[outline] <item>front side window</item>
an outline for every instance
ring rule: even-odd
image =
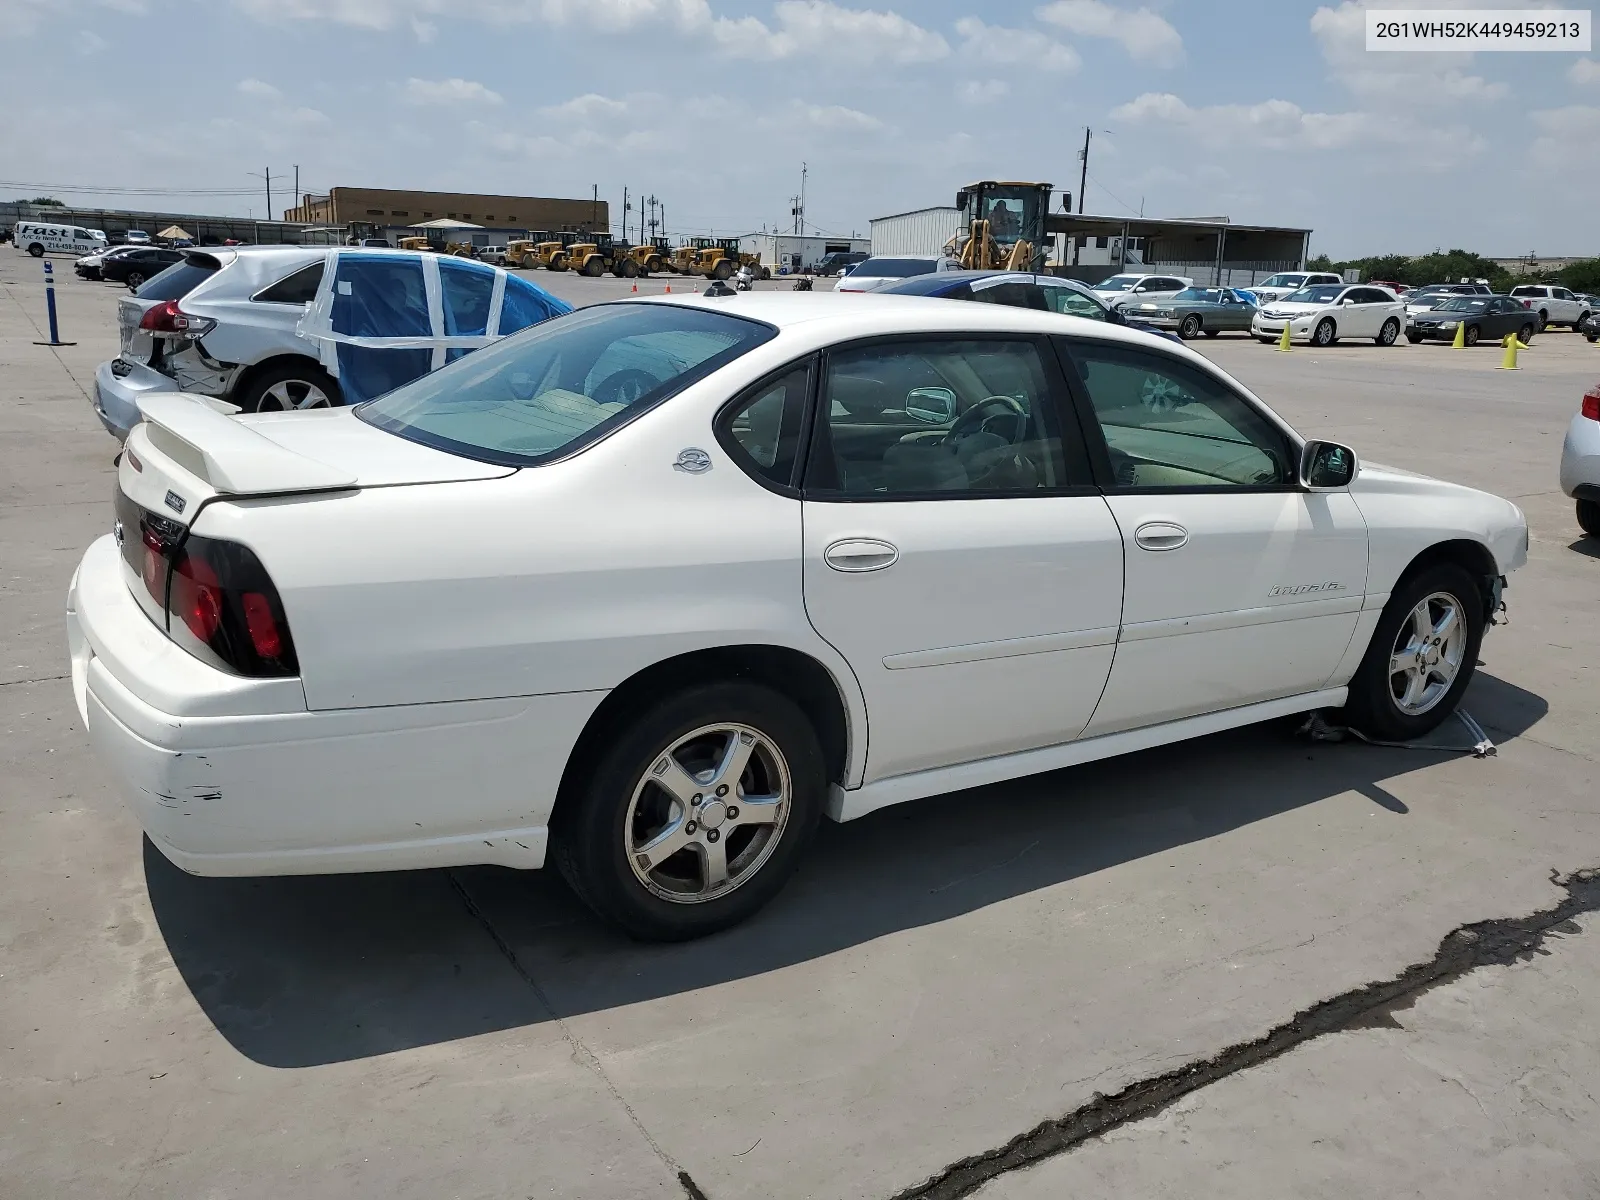
[[[776,335],[771,326],[730,315],[666,305],[599,305],[541,324],[478,351],[357,408],[361,418],[398,435],[471,458],[514,465],[535,465],[588,443]]]
[[[1102,321],[1106,320],[1106,310],[1100,302],[1072,288],[1058,285],[1042,287],[1047,304],[1051,311],[1062,314],[1082,317]]]
[[[793,484],[813,366],[808,362],[776,378],[763,382],[729,408],[719,422],[718,438],[746,471],[776,486],[788,487]]]
[[[1169,356],[1128,346],[1084,342],[1066,343],[1106,442],[1116,486],[1129,490],[1178,489],[1283,488],[1297,480],[1288,437],[1245,399],[1206,372]]]
[[[1034,492],[1066,486],[1071,463],[1075,481],[1086,478],[1086,454],[1077,442],[1065,448],[1050,396],[1049,377],[1037,345],[1031,341],[941,339],[844,348],[830,354],[822,382],[806,480],[807,497],[866,499],[949,498]]]

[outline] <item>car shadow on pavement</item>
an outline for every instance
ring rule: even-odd
[[[145,872],[153,910],[181,976],[221,1034],[244,1055],[267,1066],[300,1067],[357,1059],[659,998],[787,967],[908,928],[924,926],[1352,791],[1402,820],[1409,810],[1379,782],[1445,760],[1449,753],[1301,742],[1279,722],[879,811],[843,826],[825,822],[798,875],[772,905],[742,926],[699,942],[662,946],[634,944],[600,923],[570,895],[554,872],[482,868],[361,875],[254,879],[203,879],[184,875],[146,841]],[[1498,739],[1517,736],[1548,711],[1542,698],[1480,671],[1464,705]],[[1462,741],[1453,722],[1437,736]]]
[[[1594,558],[1600,558],[1600,538],[1584,536],[1570,543],[1569,549],[1586,556]]]

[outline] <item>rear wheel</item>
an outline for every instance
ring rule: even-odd
[[[1484,626],[1483,598],[1476,580],[1461,565],[1445,562],[1426,567],[1403,581],[1386,606],[1361,665],[1350,684],[1346,712],[1349,724],[1368,735],[1388,740],[1407,740],[1429,733],[1453,712],[1474,671]]]
[[[1464,344],[1469,347],[1476,346],[1480,340],[1481,334],[1480,326],[1475,325],[1468,325],[1464,332]]]
[[[601,916],[640,940],[676,941],[710,934],[746,919],[774,897],[793,872],[820,819],[826,785],[822,753],[811,724],[790,700],[766,688],[745,683],[713,682],[672,695],[603,733],[587,761],[575,758],[552,835],[555,864],[576,894]]]
[[[324,370],[309,361],[304,363],[287,363],[261,372],[248,381],[231,399],[246,412],[294,411],[332,407],[342,403],[338,385]]]
[[[1323,347],[1330,346],[1337,340],[1336,327],[1334,321],[1330,318],[1324,318],[1316,325],[1312,338],[1313,344]]]
[[[1413,344],[1419,344],[1424,340],[1422,335],[1417,333],[1409,333],[1406,335],[1409,343]]]
[[[1384,322],[1379,334],[1375,339],[1376,344],[1383,346],[1390,346],[1394,344],[1398,337],[1400,330],[1400,325],[1398,319],[1390,318]]]
[[[623,278],[637,278],[641,272],[638,263],[634,260],[629,258],[622,261],[620,273]]]
[[[1600,501],[1579,498],[1576,502],[1576,514],[1578,523],[1585,533],[1591,537],[1600,538]]]
[[[1179,336],[1185,340],[1192,340],[1200,334],[1202,324],[1201,319],[1197,314],[1188,314],[1179,325]]]

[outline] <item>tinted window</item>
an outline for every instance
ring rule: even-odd
[[[861,263],[852,273],[865,278],[879,277],[896,278],[903,278],[932,273],[936,271],[938,260],[929,258],[869,258]]]
[[[882,498],[1030,492],[1062,486],[1067,480],[1063,446],[1048,393],[1048,375],[1033,342],[941,340],[882,344],[831,353],[822,386],[807,479],[807,493]],[[1074,461],[1082,461],[1081,447],[1073,446]]]
[[[774,336],[771,327],[721,313],[663,305],[600,305],[544,323],[478,351],[358,408],[363,419],[402,436],[477,459],[530,466],[590,441],[658,403],[690,383]]]
[[[719,428],[724,446],[748,472],[779,486],[792,485],[803,428],[804,411],[810,388],[811,364],[807,363],[759,386],[724,414]]]
[[[498,329],[501,334],[508,334],[537,324],[552,317],[573,311],[571,307],[521,277],[507,275]]]
[[[259,292],[252,298],[257,301],[303,305],[314,301],[324,273],[325,261],[319,260],[298,270]]]
[[[975,301],[1043,311],[1048,310],[1040,287],[1034,284],[1017,281],[987,286],[973,285],[971,299]]]
[[[181,299],[202,282],[214,274],[218,268],[183,262],[167,268],[140,286],[134,294],[139,298],[160,301],[173,301]],[[136,253],[124,256],[125,260],[137,259]]]
[[[1544,295],[1544,291],[1541,287],[1527,286],[1519,286],[1513,288],[1509,294],[1513,296],[1521,296],[1540,297]]]
[[[1288,438],[1249,403],[1208,373],[1176,359],[1130,347],[1078,342],[1069,349],[1105,437],[1116,484],[1128,489],[1177,488],[1282,487],[1294,482]]]

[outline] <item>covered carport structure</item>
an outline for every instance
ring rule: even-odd
[[[1311,230],[1236,224],[1223,217],[1166,219],[1055,213],[1047,215],[1046,232],[1053,246],[1062,247],[1051,259],[1061,264],[1050,270],[1091,284],[1123,271],[1146,271],[1179,274],[1210,286],[1243,286],[1280,271],[1304,269]]]

